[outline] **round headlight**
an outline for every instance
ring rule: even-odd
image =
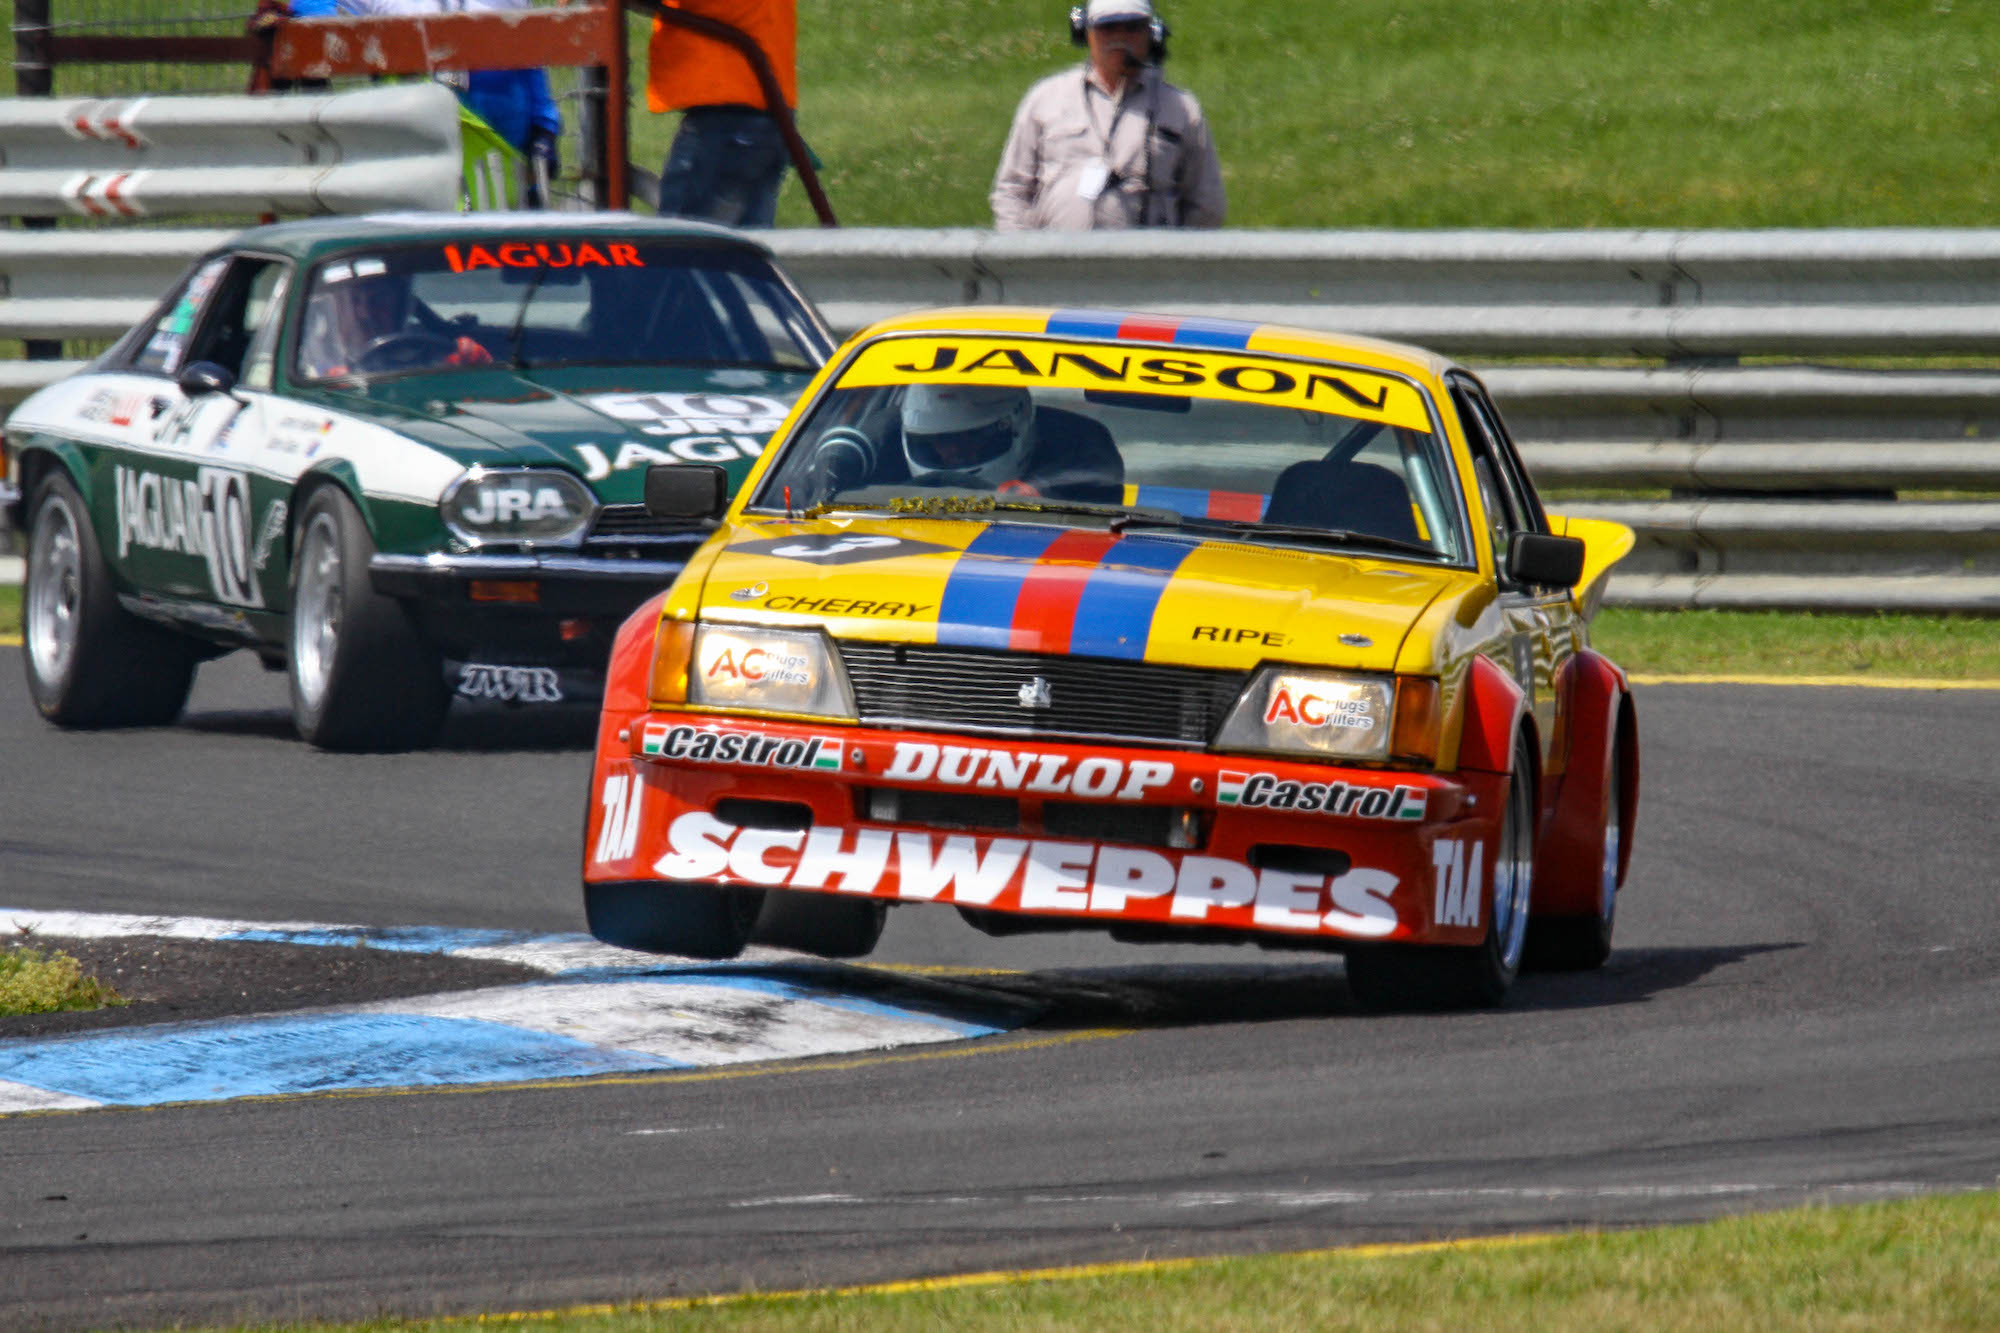
[[[582,482],[565,472],[544,469],[490,470],[475,468],[462,475],[446,493],[441,504],[442,519],[453,534],[470,545],[573,545],[581,539],[595,508],[594,496]]]

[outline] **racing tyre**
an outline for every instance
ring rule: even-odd
[[[24,659],[31,696],[42,715],[62,727],[81,728],[164,725],[176,720],[186,706],[199,656],[197,645],[178,634],[135,617],[120,605],[83,500],[67,473],[52,471],[37,488],[32,505],[23,603]]]
[[[703,959],[730,959],[740,954],[750,939],[765,892],[761,890],[654,881],[585,883],[585,912],[592,935],[606,943],[635,950]]]
[[[375,547],[353,502],[337,487],[327,486],[313,493],[300,520],[292,574],[290,689],[295,727],[302,738],[321,749],[341,751],[394,751],[425,747],[435,741],[450,703],[441,654],[425,641],[402,602],[374,590],[368,569]]]
[[[1619,881],[1619,867],[1623,837],[1622,816],[1619,798],[1623,782],[1624,758],[1622,747],[1614,749],[1608,792],[1598,907],[1593,915],[1531,918],[1523,964],[1532,970],[1579,971],[1600,967],[1611,954]]]
[[[1360,1006],[1373,1011],[1494,1007],[1501,1003],[1519,970],[1525,946],[1532,881],[1536,795],[1532,781],[1533,759],[1524,741],[1517,738],[1505,812],[1491,876],[1492,892],[1486,904],[1487,934],[1483,943],[1468,948],[1389,946],[1350,949],[1345,959],[1349,986]]]
[[[889,903],[874,898],[840,898],[804,891],[767,891],[751,937],[755,942],[831,958],[863,957],[872,952],[884,929]]]

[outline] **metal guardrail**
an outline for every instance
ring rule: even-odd
[[[0,99],[0,215],[124,219],[171,216],[357,213],[392,208],[449,209],[457,206],[462,168],[457,100],[442,86],[420,83],[331,94],[275,98],[183,97],[48,100],[33,98]]]
[[[1251,232],[1014,233],[851,229],[837,233],[779,232],[772,239],[781,259],[840,329],[911,307],[976,301],[1150,309],[1337,329],[1411,341],[1459,356],[1624,355],[1655,357],[2000,352],[2000,230]]]
[[[783,262],[839,329],[911,307],[986,302],[1165,310],[1375,334],[1416,341],[1459,356],[1678,357],[1655,367],[1497,365],[1482,372],[1544,487],[1672,490],[1672,501],[1565,503],[1564,510],[1628,522],[1641,542],[1610,585],[1612,603],[2000,612],[2000,503],[1892,500],[1907,491],[2000,491],[2000,371],[1888,371],[1726,364],[1736,356],[2000,354],[2000,231],[1095,233],[998,234],[984,231],[788,230],[764,234]],[[55,314],[101,322],[32,325],[0,300],[0,336],[110,337],[122,331],[214,234],[154,233],[151,244],[105,265],[86,299]],[[74,293],[88,261],[31,248],[46,238],[0,233],[0,274],[20,297],[30,269]],[[21,397],[46,365],[0,365],[0,403]]]

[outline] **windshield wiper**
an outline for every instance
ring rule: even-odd
[[[1435,560],[1442,554],[1432,546],[1356,530],[1323,528],[1305,525],[1273,524],[1243,520],[1201,519],[1192,522],[1199,529],[1219,529],[1234,539],[1252,541],[1265,537],[1281,537],[1301,539],[1332,546],[1366,548],[1408,554]]]

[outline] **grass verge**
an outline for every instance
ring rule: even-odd
[[[0,584],[0,637],[18,636],[21,629],[21,588],[17,585]]]
[[[26,947],[0,948],[0,1017],[45,1013],[93,1010],[128,1003],[113,989],[93,977],[86,977],[78,960],[58,951],[46,954]]]
[[[1973,1330],[2000,1326],[2000,1195],[1985,1193],[1846,1207],[1813,1207],[1681,1227],[1561,1236],[1527,1243],[1481,1243],[1401,1253],[1340,1252],[1168,1263],[1043,1279],[899,1284],[903,1289],[739,1297],[675,1302],[623,1310],[504,1318],[506,1327],[585,1333],[635,1333],[639,1330],[1007,1330],[1216,1330],[1296,1328],[1355,1331],[1483,1329],[1563,1333],[1635,1328],[1664,1333],[1716,1333],[1720,1330]],[[381,1322],[349,1327],[382,1330],[446,1329],[450,1322]]]
[[[2000,680],[2000,619],[1907,615],[1818,615],[1784,612],[1691,611],[1667,612],[1610,608],[1596,618],[1592,644],[1630,672],[1641,674],[1746,674],[1784,676],[1834,675],[1885,679]]]

